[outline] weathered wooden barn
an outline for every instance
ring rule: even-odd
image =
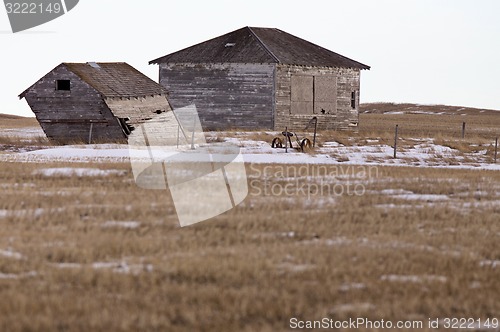
[[[249,129],[262,128],[281,130],[286,126],[295,130],[301,130],[314,115],[318,118],[318,129],[343,129],[351,127],[357,127],[360,90],[360,71],[370,67],[280,30],[272,28],[245,27],[240,29],[151,61],[150,64],[159,64],[159,81],[169,92],[169,100],[173,108],[181,107],[194,103],[199,111],[200,118],[205,129],[245,128]]]
[[[105,142],[116,142],[125,141],[135,125],[145,122],[164,112],[171,110],[170,106],[166,98],[167,92],[163,87],[135,69],[126,63],[90,63],[62,63],[56,67],[19,95],[20,99],[25,98],[48,138],[63,143],[82,141]]]

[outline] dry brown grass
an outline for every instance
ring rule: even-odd
[[[448,317],[500,318],[500,245],[499,172],[407,167],[377,167],[371,170],[371,177],[362,176],[369,170],[347,165],[326,168],[271,165],[247,165],[250,193],[242,204],[225,214],[187,228],[179,228],[170,192],[139,189],[134,183],[129,165],[121,163],[51,163],[47,164],[1,163],[0,168],[0,295],[0,331],[287,331],[290,317],[305,319],[364,317],[374,320],[423,320]],[[112,175],[89,177],[40,175],[39,170],[52,167],[80,167],[122,171]],[[345,189],[356,184],[363,186],[364,195],[332,194],[332,186]],[[109,221],[139,221],[137,229],[110,226]],[[361,143],[366,137],[332,132],[338,140],[351,144],[350,136]],[[384,124],[372,125],[372,138],[379,137],[383,140]],[[278,192],[285,184],[291,184],[288,194]]]
[[[35,127],[39,127],[39,125],[37,121],[34,117],[22,117],[14,115],[4,114],[0,114],[0,129],[7,128],[12,128]]]
[[[319,319],[327,315],[338,319],[361,316],[373,319],[421,319],[426,321],[428,317],[492,317],[500,313],[498,268],[487,262],[499,260],[500,210],[496,202],[500,179],[499,172],[380,167],[371,179],[363,178],[346,165],[319,171],[312,166],[295,174],[292,168],[285,170],[298,180],[284,179],[281,166],[249,165],[250,194],[240,207],[213,219],[187,228],[178,228],[174,208],[168,191],[143,190],[135,186],[128,166],[124,164],[26,164],[8,163],[0,166],[2,185],[0,244],[0,286],[2,294],[0,325],[2,331],[48,330],[85,331],[128,331],[132,330],[185,331],[285,331],[290,318]],[[103,177],[42,176],[35,171],[49,167],[93,167],[121,170],[125,173]],[[364,196],[330,195],[299,189],[302,184],[326,185],[320,181],[345,185],[355,180],[365,186]],[[291,194],[271,195],[265,189],[291,182],[298,191]],[[407,199],[397,191],[405,191],[420,195],[446,195],[446,200]],[[138,228],[105,227],[106,221],[140,221]],[[108,267],[98,268],[91,266],[97,262],[112,263]],[[407,281],[408,276],[420,276],[420,282]],[[317,176],[350,173],[351,177]],[[391,188],[396,194],[384,192]]]
[[[395,126],[399,124],[399,131],[402,136],[413,137],[429,137],[444,136],[456,139],[461,139],[462,131],[462,123],[466,121],[466,138],[486,138],[490,139],[500,135],[500,111],[465,108],[439,105],[437,106],[425,106],[410,104],[389,104],[379,103],[377,104],[367,104],[361,105],[359,133],[362,135],[377,133],[389,133],[393,134]],[[401,112],[404,114],[387,114],[387,112]],[[424,112],[427,114],[416,114],[411,112]]]

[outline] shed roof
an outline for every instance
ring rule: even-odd
[[[245,27],[229,33],[153,60],[149,64],[170,63],[277,63],[294,65],[349,68],[364,69],[371,69],[368,66],[305,40],[278,29],[270,28]]]
[[[167,92],[163,87],[128,64],[123,62],[109,63],[97,63],[91,62],[89,63],[63,63],[58,66],[64,66],[79,77],[85,82],[94,88],[104,97],[140,97],[150,95],[166,94]],[[32,86],[18,96],[22,99]]]

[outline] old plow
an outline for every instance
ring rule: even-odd
[[[314,128],[313,141],[306,137],[299,137],[299,135],[294,132],[290,132],[286,126],[285,131],[281,132],[283,138],[277,136],[273,138],[271,145],[272,148],[284,148],[287,153],[289,147],[302,152],[306,152],[311,149],[315,147],[316,142],[317,124],[317,117],[313,117],[309,122],[305,128],[304,131],[314,124]],[[294,147],[292,143],[292,136],[295,140],[296,146]]]

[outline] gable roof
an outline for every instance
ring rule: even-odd
[[[58,66],[64,66],[100,93],[104,97],[138,97],[151,95],[168,94],[163,87],[128,64],[123,62],[111,63],[91,63],[63,63]],[[18,96],[22,99],[33,85]]]
[[[294,65],[370,69],[370,67],[300,38],[275,28],[245,27],[237,30],[153,60],[148,64],[171,63],[276,63]]]

